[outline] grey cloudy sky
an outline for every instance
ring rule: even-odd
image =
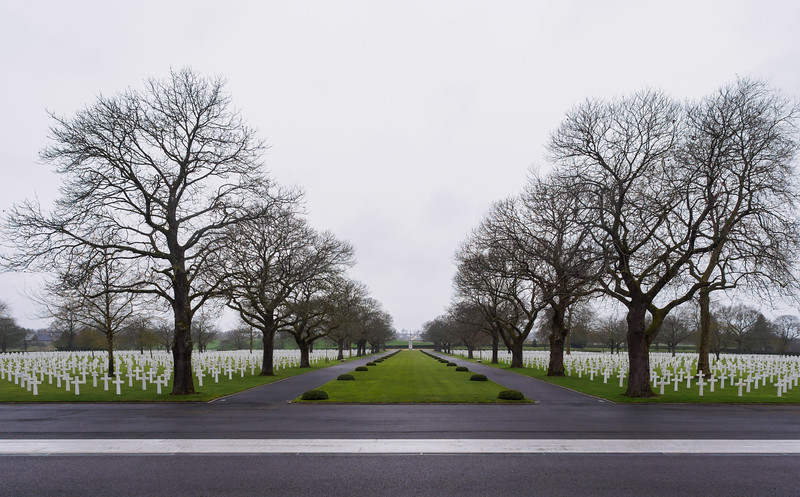
[[[792,95],[800,96],[800,3],[793,1],[646,2],[554,1],[318,1],[54,2],[0,0],[0,98],[3,102],[0,123],[0,210],[37,195],[45,203],[57,195],[58,178],[38,162],[38,151],[47,143],[48,109],[65,116],[93,102],[98,93],[110,95],[151,76],[165,77],[171,67],[191,66],[202,73],[225,76],[235,105],[271,146],[264,158],[274,180],[304,188],[311,223],[354,243],[359,261],[351,276],[365,282],[394,317],[396,328],[413,330],[443,311],[451,296],[452,254],[493,201],[520,191],[530,167],[546,167],[544,143],[570,107],[589,97],[614,97],[647,87],[660,88],[682,99],[702,96],[739,75],[763,78]],[[19,290],[36,285],[29,275],[4,274],[0,276],[0,300],[11,303],[15,317],[25,326],[43,326]]]

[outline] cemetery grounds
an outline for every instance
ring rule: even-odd
[[[712,377],[705,378],[697,374],[697,353],[677,353],[674,358],[670,353],[650,352],[651,388],[659,396],[651,398],[631,398],[623,395],[627,385],[628,357],[626,353],[574,352],[564,356],[565,377],[547,377],[549,351],[524,351],[523,356],[524,368],[510,369],[511,355],[505,351],[499,351],[499,364],[491,365],[491,351],[475,351],[473,361],[532,377],[584,393],[616,402],[711,403],[800,403],[800,389],[796,388],[800,379],[800,357],[751,354],[721,354],[719,358],[710,356]],[[468,354],[466,350],[454,350],[453,355],[466,358]]]
[[[108,361],[106,353],[90,352],[33,352],[0,354],[0,400],[19,402],[129,402],[188,401],[203,402],[339,363],[337,350],[325,349],[310,353],[310,368],[299,368],[300,354],[299,350],[274,350],[274,376],[261,376],[262,351],[214,351],[192,354],[192,368],[196,393],[192,395],[170,396],[172,388],[173,354],[163,351],[154,352],[114,351],[116,377],[108,377]],[[358,359],[353,351],[345,351],[345,362]]]

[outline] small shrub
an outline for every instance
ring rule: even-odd
[[[488,378],[483,374],[474,374],[470,377],[470,381],[488,381]]]
[[[366,366],[374,366],[378,365],[374,362],[370,362],[366,363]]]
[[[454,370],[457,371],[462,372],[469,371],[467,367],[463,366],[459,366]]]
[[[320,390],[310,390],[303,393],[301,399],[304,400],[326,400],[329,398],[327,392]]]
[[[350,374],[342,374],[337,377],[337,380],[347,381],[348,380],[355,380],[354,376]]]
[[[355,371],[368,371],[368,368],[365,366],[359,366],[355,368]]]
[[[524,395],[520,391],[514,390],[504,390],[499,392],[497,398],[503,400],[524,400]]]
[[[456,367],[457,365],[457,364],[452,362],[448,362],[446,365],[449,367]]]

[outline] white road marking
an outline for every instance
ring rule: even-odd
[[[588,453],[607,454],[800,454],[800,440],[724,440],[608,439],[344,439],[28,439],[24,440],[0,440],[0,455],[151,454],[408,454],[582,454]]]

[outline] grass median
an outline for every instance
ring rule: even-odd
[[[450,367],[419,351],[400,351],[384,361],[368,367],[366,371],[357,371],[349,372],[355,380],[349,381],[334,380],[318,388],[328,393],[328,400],[308,402],[361,403],[504,403],[508,402],[517,403],[521,401],[505,401],[497,398],[498,394],[506,388],[491,381],[469,381],[473,373],[469,371],[456,371],[456,367]],[[299,397],[296,401],[303,402]]]

